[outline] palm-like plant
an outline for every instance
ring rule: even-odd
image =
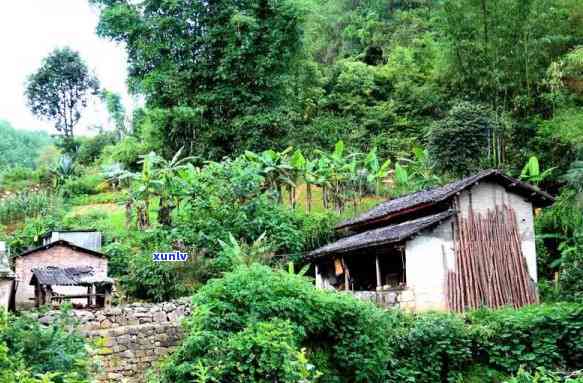
[[[552,172],[556,167],[550,168],[544,171],[541,170],[538,158],[535,156],[531,156],[525,165],[521,173],[519,178],[522,180],[533,183],[537,185],[546,179]]]
[[[355,159],[359,154],[357,153],[346,154],[343,141],[337,141],[333,153],[328,153],[321,151],[317,151],[321,155],[320,164],[322,171],[327,177],[326,187],[323,194],[326,207],[327,203],[327,195],[326,191],[331,190],[335,208],[339,212],[343,210],[347,194],[350,189],[346,188],[355,177],[357,167]]]
[[[162,184],[162,188],[159,190],[158,195],[160,200],[159,205],[159,209],[158,220],[160,224],[170,226],[172,222],[171,220],[172,210],[177,206],[178,202],[176,197],[180,188],[180,179],[177,175],[179,171],[186,168],[188,163],[195,158],[193,157],[186,157],[181,159],[180,157],[184,148],[180,148],[170,161],[160,157],[157,158],[156,163],[156,175]]]
[[[382,165],[377,154],[377,147],[374,147],[367,155],[364,162],[364,166],[366,171],[366,182],[374,188],[375,194],[380,195],[380,185],[382,180],[387,176],[390,169],[391,162],[389,158],[382,163]],[[359,185],[360,195],[362,195],[361,185]]]
[[[295,186],[292,180],[291,174],[293,167],[289,164],[288,155],[292,148],[290,147],[281,152],[277,152],[273,150],[267,150],[259,154],[249,151],[245,153],[247,159],[258,164],[260,168],[260,173],[265,179],[267,189],[275,191],[277,195],[278,202],[283,204],[283,188],[285,185],[290,186]]]
[[[55,177],[55,187],[60,188],[65,182],[69,178],[74,175],[75,171],[75,166],[72,156],[65,154],[60,157],[55,166],[50,170],[51,174]]]

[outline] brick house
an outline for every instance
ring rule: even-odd
[[[65,240],[61,239],[46,243],[39,247],[25,251],[16,257],[14,264],[16,279],[16,305],[18,309],[34,307],[35,288],[31,283],[33,275],[33,269],[48,267],[70,268],[81,267],[88,267],[93,268],[95,279],[107,279],[108,269],[108,261],[105,255],[95,250],[85,248]],[[79,295],[87,293],[87,288],[82,286],[54,286],[55,293],[63,295]],[[83,304],[87,301],[82,299],[75,300],[74,298],[73,303]]]

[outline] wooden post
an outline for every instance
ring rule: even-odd
[[[319,271],[319,265],[317,264],[315,264],[315,282],[316,288],[321,289],[322,287],[322,277]]]
[[[87,302],[87,306],[90,307],[92,306],[92,295],[91,297],[92,291],[92,287],[91,285],[87,287],[87,295],[88,293]]]
[[[378,253],[375,257],[376,275],[376,280],[377,290],[379,290],[380,289],[382,285],[381,276],[381,272],[379,258]]]
[[[345,289],[347,291],[351,290],[350,289],[349,282],[349,271],[346,263],[344,259],[344,257],[342,257],[342,262],[344,270]]]
[[[45,294],[45,298],[43,304],[46,304],[50,306],[48,307],[52,307],[52,289],[47,288]]]
[[[106,287],[104,294],[104,308],[108,309],[109,308],[111,307],[112,303],[112,294],[111,287]]]
[[[40,286],[37,281],[37,283],[35,285],[35,307],[38,308],[40,307],[41,303],[41,290]]]

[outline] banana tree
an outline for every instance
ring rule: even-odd
[[[172,222],[172,210],[177,206],[178,202],[177,196],[179,193],[181,180],[178,176],[179,171],[186,168],[188,163],[195,158],[191,156],[180,159],[184,148],[182,147],[177,152],[170,161],[160,157],[157,158],[155,173],[157,177],[162,183],[162,187],[159,191],[159,207],[158,222],[163,225],[171,226]]]
[[[135,176],[132,187],[130,199],[132,200],[137,212],[137,223],[140,230],[150,226],[150,216],[149,214],[151,199],[157,195],[164,186],[162,181],[157,178],[155,170],[156,163],[159,161],[158,157],[153,151],[148,154],[143,156],[140,162],[142,165],[142,171]]]
[[[290,164],[292,168],[290,172],[290,178],[292,182],[289,186],[290,205],[294,208],[296,207],[297,199],[296,193],[298,184],[302,178],[305,182],[306,174],[306,165],[307,163],[306,159],[299,149],[295,151],[290,160]]]
[[[267,150],[259,154],[246,150],[245,155],[247,159],[260,165],[260,173],[264,178],[266,182],[266,189],[276,191],[278,201],[281,205],[283,202],[283,187],[286,185],[294,185],[294,184],[291,178],[291,173],[293,169],[288,160],[288,155],[292,148],[290,147],[281,152],[277,152],[273,150]]]
[[[366,180],[368,184],[372,186],[374,191],[376,195],[380,195],[380,185],[383,179],[387,176],[390,169],[391,162],[389,158],[381,164],[377,154],[377,147],[374,147],[367,155],[365,159],[364,164],[366,172]],[[359,191],[361,197],[362,195],[362,188],[359,184]]]
[[[324,189],[324,199],[327,203],[328,192],[326,191],[331,190],[335,208],[339,212],[343,210],[346,197],[347,186],[354,175],[356,168],[354,159],[360,154],[357,153],[345,154],[345,147],[343,141],[341,140],[336,143],[333,153],[329,153],[318,151],[321,156],[321,165],[326,172],[327,180],[326,184],[330,186]]]
[[[544,171],[541,170],[538,158],[535,156],[531,156],[525,165],[520,175],[519,179],[536,184],[537,185],[546,179],[556,167],[550,168]]]

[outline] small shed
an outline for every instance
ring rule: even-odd
[[[63,268],[52,266],[33,268],[30,284],[35,287],[35,306],[60,304],[67,300],[78,299],[87,299],[87,307],[95,306],[106,307],[111,307],[111,297],[113,281],[109,278],[96,275],[95,271],[92,266]],[[73,295],[61,294],[54,290],[54,286],[79,286],[87,289],[86,294],[77,294]]]
[[[98,251],[92,250],[61,239],[26,251],[15,257],[14,264],[17,284],[16,289],[16,308],[27,308],[36,303],[35,292],[35,286],[31,282],[34,275],[33,269],[42,269],[48,267],[53,267],[64,269],[84,268],[92,267],[94,279],[104,281],[108,276],[108,261],[105,255]],[[73,296],[87,294],[87,286],[76,284],[65,284],[52,286],[53,294]],[[86,299],[72,299],[72,303],[85,305]]]
[[[411,194],[385,202],[362,214],[339,224],[336,229],[345,237],[309,253],[308,259],[315,267],[316,287],[348,291],[360,298],[373,301],[384,306],[394,306],[415,310],[444,310],[461,311],[482,307],[521,306],[538,301],[535,239],[534,235],[534,209],[553,204],[553,197],[534,186],[510,177],[492,168],[443,186]]]
[[[100,252],[102,244],[102,236],[101,232],[89,229],[79,229],[77,230],[58,230],[50,231],[41,236],[42,244],[46,245],[60,240],[64,240],[75,245],[88,249]]]

